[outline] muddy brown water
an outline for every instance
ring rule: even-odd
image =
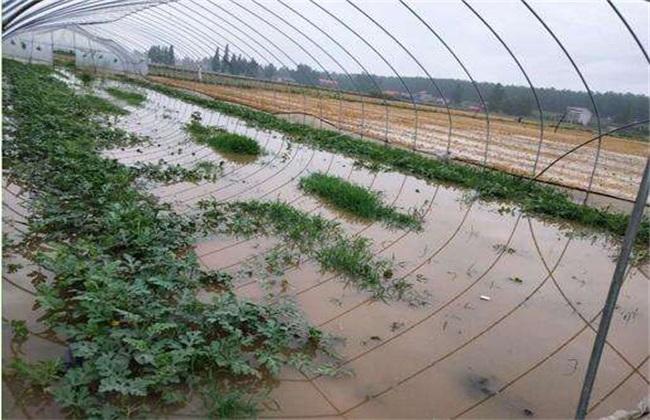
[[[394,277],[407,279],[429,300],[425,306],[375,301],[331,273],[324,273],[307,257],[273,280],[259,270],[259,258],[279,244],[277,239],[258,237],[246,239],[218,235],[199,242],[195,249],[203,266],[233,273],[239,295],[262,301],[270,294],[283,294],[295,300],[311,322],[346,341],[339,349],[345,366],[354,376],[338,378],[305,375],[293,369],[284,369],[271,396],[274,402],[262,406],[262,416],[285,418],[320,417],[378,418],[415,417],[565,418],[573,416],[604,298],[614,267],[615,246],[602,237],[571,235],[571,229],[505,210],[499,203],[472,202],[465,191],[430,183],[394,172],[372,172],[354,165],[353,160],[293,143],[279,133],[259,131],[234,118],[193,106],[147,90],[148,102],[117,122],[120,127],[151,137],[151,145],[107,151],[105,155],[127,164],[160,161],[188,166],[202,160],[223,162],[224,174],[217,182],[183,183],[153,188],[151,192],[189,215],[199,200],[210,197],[226,201],[254,199],[287,201],[297,208],[340,222],[347,233],[371,239],[375,255],[396,261]],[[604,416],[622,408],[632,408],[648,393],[648,265],[631,269],[624,284],[592,398],[590,417]],[[305,194],[297,186],[299,179],[313,171],[327,172],[381,192],[384,200],[403,210],[417,208],[424,216],[423,232],[389,229],[380,222],[370,223],[347,216]],[[267,153],[252,162],[236,162],[189,140],[182,127],[196,110],[201,112],[204,123],[256,138]],[[33,308],[33,288],[27,273],[35,267],[26,261],[27,268],[13,272],[3,271],[3,320],[24,319],[33,333],[44,331]],[[24,202],[28,199],[17,186],[4,183],[3,229],[18,238],[27,212]],[[30,401],[24,408],[11,397],[11,383],[4,383],[3,414],[7,417],[57,417],[56,407],[44,401]],[[21,349],[30,361],[59,356],[66,350],[55,339],[32,334]],[[9,326],[3,321],[3,364],[11,353]],[[201,412],[187,407],[177,415],[201,416]]]
[[[390,103],[386,108],[379,100],[367,99],[365,104],[348,96],[342,101],[332,97],[304,95],[300,93],[219,85],[152,75],[152,80],[179,88],[275,113],[305,113],[325,120],[342,130],[398,145],[413,147],[429,153],[446,154],[448,147],[452,157],[486,165],[517,174],[530,175],[535,166],[536,157],[539,149],[539,160],[536,173],[573,147],[596,136],[592,131],[580,129],[561,129],[556,131],[547,126],[540,147],[540,128],[533,124],[519,124],[512,118],[492,116],[488,135],[484,115],[452,110],[452,135],[449,137],[449,120],[444,109],[424,106],[415,114],[409,105]],[[650,148],[647,142],[608,136],[604,138],[594,177],[593,190],[626,199],[634,198]],[[559,162],[543,175],[542,179],[570,187],[588,188],[596,157],[596,142],[578,150]]]

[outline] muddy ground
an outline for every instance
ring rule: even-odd
[[[296,300],[311,322],[345,340],[339,348],[345,365],[354,375],[340,378],[311,377],[287,368],[263,409],[262,417],[294,418],[313,417],[427,417],[556,418],[573,416],[602,306],[614,268],[615,246],[604,238],[571,234],[574,229],[523,216],[496,203],[471,202],[464,191],[432,184],[394,172],[372,172],[354,165],[352,160],[290,142],[280,134],[249,129],[244,122],[145,90],[149,98],[145,105],[120,120],[120,126],[152,137],[152,145],[106,153],[126,164],[164,160],[189,166],[201,160],[224,161],[224,174],[216,183],[182,183],[151,190],[160,199],[173,203],[178,212],[191,212],[198,200],[211,196],[221,200],[280,199],[306,211],[340,221],[347,232],[372,239],[376,254],[399,261],[395,275],[409,279],[428,299],[427,305],[375,301],[306,259],[277,278],[265,274],[258,261],[275,242],[272,238],[215,237],[197,244],[196,251],[203,266],[233,273],[239,294],[255,299],[281,294]],[[649,374],[648,351],[648,265],[631,269],[624,285],[592,398],[589,417],[605,416],[621,408],[633,408],[647,394]],[[341,214],[305,194],[296,186],[300,177],[315,171],[327,172],[382,192],[385,201],[403,209],[419,208],[425,216],[424,231],[390,230],[380,223],[364,223]],[[237,162],[190,141],[182,128],[194,111],[201,111],[204,123],[256,138],[267,153],[255,161]],[[3,321],[25,318],[32,333],[43,330],[33,309],[33,287],[27,269],[10,274],[5,261],[3,276]],[[11,236],[20,237],[28,198],[16,185],[4,184],[3,227]],[[32,334],[23,349],[30,359],[57,356],[66,350],[55,338]],[[6,417],[57,417],[57,410],[32,402],[24,411],[7,395],[2,408]],[[473,141],[469,127],[465,137],[455,139],[470,155],[480,149],[481,140]],[[602,160],[613,166],[619,153],[607,151]],[[12,354],[5,323],[4,355]],[[202,415],[188,407],[177,415]],[[242,95],[240,100],[265,100],[261,94],[253,99]],[[503,137],[502,148],[515,147]],[[557,151],[567,145],[549,142]],[[621,185],[622,179],[613,177],[612,184]],[[523,153],[524,146],[511,153]]]

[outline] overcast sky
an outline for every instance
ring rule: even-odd
[[[115,23],[94,27],[96,33],[119,40],[130,49],[143,49],[154,43],[165,44],[173,43],[178,55],[196,58],[212,54],[216,46],[229,43],[232,50],[257,59],[261,63],[287,64],[305,63],[318,70],[325,69],[338,72],[361,73],[363,67],[372,73],[385,75],[424,76],[424,71],[402,48],[367,17],[346,1],[319,1],[319,5],[348,25],[350,30],[309,1],[283,0],[320,29],[313,26],[276,0],[259,0],[264,7],[247,0],[180,0],[128,16]],[[530,0],[529,4],[556,34],[576,62],[592,90],[642,93],[648,94],[648,65],[630,34],[605,0],[546,1]],[[584,90],[584,86],[564,53],[542,25],[521,1],[487,1],[469,0],[471,5],[502,37],[519,59],[535,86]],[[527,85],[524,77],[504,48],[468,7],[458,0],[409,1],[410,6],[449,44],[475,80]],[[396,0],[377,1],[353,0],[355,4],[389,31],[420,63],[434,77],[467,79],[465,72],[441,42],[405,7]],[[649,4],[643,0],[615,1],[615,3],[648,51],[649,42]],[[281,19],[285,19],[309,37],[310,41]],[[339,47],[318,29],[324,31],[344,48]]]

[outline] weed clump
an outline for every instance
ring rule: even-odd
[[[84,85],[89,85],[95,78],[93,75],[88,72],[80,72],[78,76],[81,81]],[[67,66],[70,67],[74,67],[74,63],[72,66]]]
[[[200,144],[204,144],[209,146],[218,152],[250,156],[258,156],[262,153],[262,149],[254,139],[234,133],[230,133],[225,130],[214,127],[209,127],[202,125],[198,120],[194,119],[186,125],[186,130],[192,137],[196,141]]]
[[[136,175],[147,179],[151,181],[167,184],[182,182],[186,182],[197,183],[201,181],[215,182],[223,171],[222,167],[212,162],[206,161],[202,161],[197,163],[191,168],[184,167],[178,164],[174,165],[167,165],[162,162],[156,164],[150,163],[140,163],[132,168]]]
[[[80,111],[96,114],[112,115],[121,116],[129,114],[129,112],[120,107],[117,106],[105,99],[94,95],[83,95],[78,98],[81,106]]]
[[[339,274],[348,282],[360,289],[371,292],[375,298],[384,300],[391,299],[406,299],[412,302],[416,300],[421,301],[426,298],[419,296],[405,279],[392,279],[394,261],[375,257],[372,251],[371,243],[367,238],[347,236],[338,223],[327,220],[320,216],[312,216],[280,201],[271,202],[253,201],[222,203],[215,200],[203,200],[197,205],[201,211],[200,219],[206,234],[218,232],[248,237],[255,235],[276,236],[282,239],[282,248],[285,252],[272,251],[269,255],[273,255],[275,259],[297,260],[295,254],[304,253],[315,259],[323,270]]]
[[[10,377],[15,377],[21,383],[21,387],[25,389],[31,388],[41,392],[47,387],[52,385],[61,377],[64,370],[62,361],[58,359],[38,361],[33,363],[28,362],[20,358],[14,358],[9,364],[9,369],[4,374]]]
[[[248,137],[233,133],[220,133],[206,139],[206,144],[218,151],[226,153],[243,154],[241,155],[257,156],[261,154],[261,149],[256,141]]]
[[[121,89],[114,87],[110,87],[105,89],[110,95],[116,98],[124,101],[130,105],[134,106],[138,106],[143,103],[146,99],[146,95],[137,92],[126,90]]]
[[[380,194],[337,177],[320,173],[314,173],[301,179],[299,184],[302,189],[319,197],[329,204],[367,220],[382,220],[390,226],[421,230],[421,220],[415,216],[401,213],[391,207],[385,206],[382,202]]]

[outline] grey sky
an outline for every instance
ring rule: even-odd
[[[95,33],[119,39],[128,46],[139,49],[155,43],[174,43],[177,53],[195,58],[212,54],[217,44],[229,43],[233,51],[246,53],[265,65],[267,59],[278,64],[306,63],[320,71],[319,65],[299,46],[250,13],[257,14],[284,31],[328,70],[342,72],[341,68],[326,54],[279,19],[249,0],[235,0],[241,7],[231,1],[181,0],[130,16],[116,23],[94,28]],[[648,93],[648,67],[637,45],[605,0],[565,1],[531,1],[530,4],[558,36],[575,60],[593,90]],[[488,1],[470,0],[470,4],[497,30],[520,60],[535,85],[583,90],[583,85],[564,54],[542,26],[520,1]],[[469,9],[459,1],[410,1],[412,8],[439,33],[454,50],[476,80],[525,85],[525,80],[513,61],[488,30]],[[462,69],[440,43],[404,6],[393,0],[380,1],[352,0],[393,34],[417,58],[433,77],[467,79]],[[342,20],[380,52],[401,75],[424,75],[423,71],[400,47],[350,4],[337,0],[318,3]],[[393,76],[392,70],[361,40],[313,4],[306,1],[285,0],[289,4],[338,41],[372,73]],[[359,65],[324,35],[275,0],[259,0],[263,5],[277,13],[304,32],[331,55],[350,73],[362,72]],[[649,42],[649,5],[641,0],[615,2],[648,50]],[[226,13],[233,13],[263,35],[267,40]],[[244,45],[234,35],[246,41],[252,48]]]

